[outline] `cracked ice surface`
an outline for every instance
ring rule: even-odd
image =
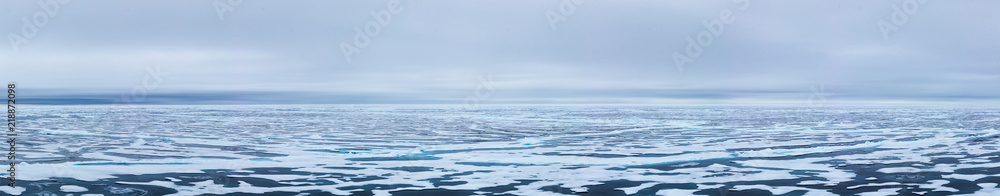
[[[201,195],[205,194],[348,195],[355,194],[396,195],[426,194],[485,195],[569,195],[581,194],[678,195],[780,195],[891,195],[912,193],[946,195],[995,193],[1000,179],[1000,109],[951,106],[846,106],[815,108],[784,106],[606,106],[538,105],[483,106],[468,110],[452,105],[282,105],[278,106],[27,106],[19,111],[18,188],[0,187],[7,194]]]

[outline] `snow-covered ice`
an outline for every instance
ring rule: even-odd
[[[950,106],[831,106],[818,108],[787,106],[670,106],[494,105],[468,109],[451,105],[284,105],[276,106],[28,106],[18,111],[20,124],[17,188],[0,187],[4,193],[25,195],[46,194],[160,195],[243,194],[294,195],[298,194],[373,195],[453,194],[458,195],[573,195],[582,194],[611,195],[889,195],[919,193],[931,195],[993,194],[1000,179],[1000,112],[999,108]]]

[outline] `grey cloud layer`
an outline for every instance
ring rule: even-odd
[[[1000,96],[996,88],[1000,81],[1000,22],[994,14],[999,1],[926,1],[885,39],[877,24],[879,20],[891,21],[895,6],[904,6],[907,1],[751,1],[746,11],[733,1],[583,1],[552,30],[546,11],[558,12],[563,1],[398,1],[402,10],[347,63],[339,45],[352,42],[359,28],[376,19],[370,13],[386,9],[387,1],[242,1],[220,19],[212,1],[69,1],[16,53],[6,38],[0,46],[0,78],[17,82],[30,93],[23,96],[73,103],[73,97],[91,103],[116,98],[142,84],[148,67],[158,65],[169,74],[156,89],[149,90],[147,103],[398,103],[459,103],[474,95],[480,77],[490,76],[500,84],[483,103],[641,103],[742,102],[792,103],[808,101],[812,87],[822,84],[830,102],[907,101],[968,102],[995,102]],[[720,12],[729,9],[735,19],[680,73],[671,55],[684,52],[690,39],[707,30],[702,22],[718,19]],[[25,19],[44,11],[36,1],[4,1],[0,10],[0,33],[20,33]]]

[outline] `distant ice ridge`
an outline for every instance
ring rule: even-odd
[[[994,108],[926,107],[843,107],[677,106],[483,106],[473,110],[441,105],[285,105],[281,106],[33,106],[25,110],[23,138],[31,138],[20,158],[18,188],[0,188],[8,194],[162,194],[187,195],[241,193],[262,194],[325,192],[340,195],[363,193],[386,194],[433,190],[465,194],[564,195],[617,192],[632,195],[717,195],[723,192],[738,195],[770,193],[815,195],[976,194],[993,193],[1000,178],[1000,143],[1000,112]]]

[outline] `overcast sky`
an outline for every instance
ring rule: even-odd
[[[1000,1],[871,1],[867,0],[699,1],[602,1],[476,0],[398,1],[396,7],[389,1],[147,1],[58,1],[44,8],[46,1],[0,1],[0,31],[6,39],[0,40],[0,80],[17,81],[22,103],[73,104],[111,103],[115,100],[144,104],[392,103],[481,104],[524,103],[776,103],[999,102],[1000,94],[1000,20],[996,15]],[[367,42],[355,43],[360,34],[369,37]],[[692,43],[702,50],[691,56]],[[679,66],[677,55],[689,59]]]

